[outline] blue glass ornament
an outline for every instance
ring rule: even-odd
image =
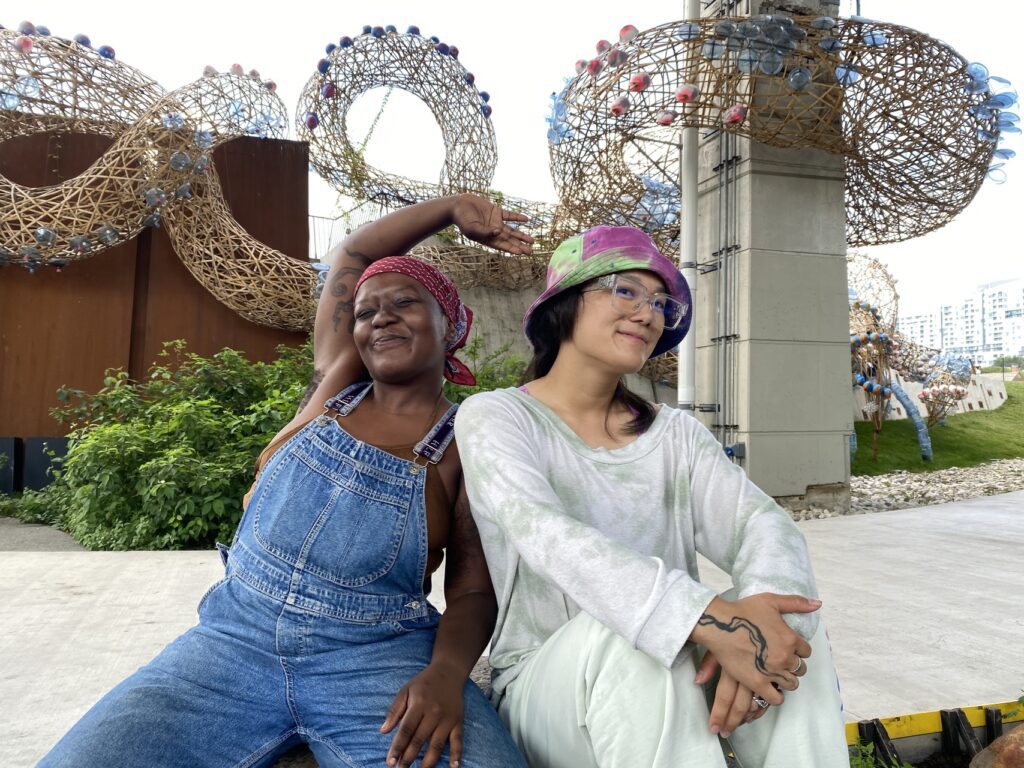
[[[92,245],[89,239],[82,235],[77,235],[69,238],[69,246],[72,251],[79,254],[90,253],[92,250]]]
[[[13,110],[17,109],[20,103],[20,97],[18,94],[5,90],[0,90],[0,108],[7,110]]]
[[[38,35],[47,37],[51,35],[50,29],[46,26],[42,25],[38,25],[36,29]]]
[[[866,32],[862,35],[862,39],[865,44],[872,47],[878,47],[885,46],[888,42],[888,37],[882,30],[871,30]]]
[[[34,232],[35,240],[41,245],[45,247],[51,246],[56,241],[56,233],[51,229],[47,227],[39,227]]]
[[[685,41],[695,40],[701,36],[701,28],[699,24],[692,22],[685,22],[675,29],[675,34]]]
[[[415,25],[410,25],[407,29],[407,34],[411,35],[420,36],[420,28]]]
[[[844,87],[849,86],[855,83],[859,80],[860,75],[856,67],[850,64],[842,64],[835,68],[835,74],[837,82]]]
[[[480,91],[479,94],[480,97],[483,102],[489,102],[490,96],[488,92],[484,91]]]
[[[105,224],[99,227],[95,233],[98,240],[106,245],[114,245],[119,239],[119,233],[114,227]]]
[[[840,39],[828,37],[819,41],[819,46],[824,52],[831,53],[837,52],[843,49],[843,45]]]
[[[989,70],[985,65],[978,62],[972,62],[967,65],[966,70],[968,75],[975,80],[987,80],[989,77]]]
[[[161,122],[164,127],[169,130],[179,130],[184,126],[185,122],[184,116],[177,112],[164,115]]]
[[[85,47],[91,47],[91,40],[87,35],[83,34],[77,34],[73,38],[74,42]]]
[[[811,71],[805,67],[799,67],[790,71],[785,79],[787,84],[793,91],[800,91],[807,87],[811,80]]]
[[[736,60],[737,69],[744,74],[751,74],[757,69],[759,58],[758,52],[747,49],[740,52]]]
[[[15,81],[15,91],[22,96],[32,98],[37,97],[40,93],[41,88],[39,80],[30,75],[23,75]]]
[[[431,36],[429,39],[432,43],[437,44],[441,42],[438,36]]]
[[[777,42],[774,49],[780,56],[788,56],[793,54],[796,49],[796,43],[787,37],[787,38]]]
[[[397,29],[395,25],[390,24],[385,26],[385,31],[390,34],[394,34],[397,33]]]
[[[110,60],[114,60],[116,56],[115,50],[109,45],[103,45],[98,48],[97,51],[101,57]]]
[[[17,30],[20,35],[34,35],[37,31],[35,25],[28,21],[23,21],[18,24]]]
[[[145,217],[142,223],[144,227],[160,228],[162,221],[162,216],[158,211],[152,213]]]
[[[192,172],[197,174],[205,172],[208,168],[210,163],[209,155],[203,154],[198,156],[193,164]]]
[[[762,55],[759,62],[759,67],[762,72],[767,75],[775,75],[782,71],[784,64],[783,56],[773,51],[769,51]]]
[[[736,33],[737,29],[736,24],[730,20],[726,19],[719,22],[714,26],[714,34],[723,37],[727,37]]]
[[[753,38],[759,36],[761,33],[761,26],[749,20],[746,20],[739,23],[737,27],[737,32],[745,38]]]
[[[464,76],[465,83],[472,85],[475,81],[475,75],[471,72],[466,72]]]
[[[328,59],[323,58],[318,61],[317,65],[317,69],[320,74],[326,74],[330,67],[330,63]]]
[[[837,25],[836,20],[830,17],[824,16],[813,19],[810,23],[811,28],[823,31],[828,31],[833,29]]]
[[[211,131],[198,129],[194,133],[193,139],[195,146],[200,149],[207,149],[212,146],[213,138]]]
[[[160,188],[155,187],[147,190],[144,194],[144,202],[151,207],[159,207],[165,204],[167,200],[166,193]]]
[[[352,38],[347,36],[342,36],[339,41],[340,48],[346,48],[351,47],[353,43]]]
[[[385,34],[385,29],[381,26],[374,26],[371,30],[371,35],[376,38],[382,38]]]
[[[1014,150],[1006,148],[1000,148],[993,151],[993,156],[1004,160],[1008,160],[1014,158],[1016,154]]]
[[[449,47],[449,54],[453,59],[458,59],[459,54],[459,48],[453,45]]]
[[[176,151],[170,155],[169,165],[173,171],[180,172],[186,170],[192,161],[188,154],[182,151]]]
[[[987,92],[988,88],[988,82],[985,80],[969,80],[965,87],[966,92],[970,94],[981,94]]]
[[[187,182],[178,187],[175,191],[174,195],[175,199],[187,200],[192,198],[193,194],[191,184]]]
[[[369,25],[364,25],[362,28],[362,34],[366,35],[371,34],[373,28]]]
[[[446,55],[450,54],[450,48],[446,43],[441,42],[436,45],[435,49],[439,54]]]
[[[481,105],[480,109],[485,118],[489,118],[492,113],[492,107],[487,103]]]
[[[702,47],[701,53],[704,58],[711,60],[716,60],[721,58],[726,52],[726,46],[722,41],[714,40],[706,40]]]
[[[338,46],[332,42],[326,45],[325,50],[326,54],[329,55],[335,50],[336,50]]]

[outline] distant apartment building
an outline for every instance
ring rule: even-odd
[[[1000,281],[979,286],[973,294],[958,304],[944,305],[937,310],[928,314],[900,317],[897,322],[897,329],[906,337],[921,344],[953,354],[969,357],[979,366],[991,365],[998,357],[1024,354],[1024,278]]]

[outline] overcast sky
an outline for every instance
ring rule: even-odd
[[[267,5],[179,0],[173,3],[116,4],[107,0],[4,0],[0,23],[10,28],[25,19],[47,25],[53,33],[67,37],[83,31],[97,45],[113,45],[120,60],[141,70],[170,91],[199,77],[206,63],[224,71],[237,62],[275,80],[292,122],[298,97],[328,42],[359,33],[363,25],[396,25],[401,31],[411,24],[460,48],[460,61],[476,75],[478,88],[490,92],[499,159],[493,186],[506,194],[541,200],[554,200],[545,134],[550,92],[560,88],[578,58],[592,56],[597,39],[615,40],[620,26],[629,23],[643,29],[684,17],[683,1],[647,0],[641,3],[567,2],[471,3],[459,1],[384,0],[369,3],[292,1]],[[1024,157],[1008,163],[1008,181],[1000,186],[988,182],[961,216],[943,229],[912,241],[870,250],[897,277],[902,314],[914,314],[964,295],[976,284],[1024,275],[1018,220],[1024,213]],[[1024,88],[1020,25],[1010,20],[1012,4],[982,3],[993,12],[950,0],[861,0],[861,15],[918,29],[946,42],[969,60],[982,61],[991,71]],[[435,180],[443,158],[440,136],[425,107],[412,98],[391,97],[367,150],[368,162],[382,169],[425,180]],[[353,106],[350,123],[356,140],[376,115],[379,101],[370,96]],[[331,216],[335,197],[316,179],[311,186],[311,213]],[[414,151],[408,150],[410,131],[422,139]],[[1024,154],[1024,140],[1006,145]],[[854,2],[843,0],[843,14],[851,13]]]

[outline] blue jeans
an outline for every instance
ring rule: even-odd
[[[423,468],[352,438],[332,419],[321,416],[280,447],[264,468],[229,552],[225,549],[226,577],[211,588],[198,605],[199,623],[99,701],[38,764],[42,767],[178,766],[182,768],[272,765],[279,755],[301,741],[307,742],[321,767],[383,766],[393,735],[378,732],[397,691],[429,663],[440,617],[423,592],[427,553]],[[525,763],[493,708],[475,683],[466,681],[462,766],[527,768]],[[357,391],[346,407],[355,407],[364,392]],[[439,765],[448,765],[447,747]]]

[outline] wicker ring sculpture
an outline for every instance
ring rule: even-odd
[[[0,141],[37,132],[60,130],[100,134],[114,139],[113,145],[83,173],[56,185],[38,188],[23,187],[0,175],[0,261],[20,263],[32,270],[88,258],[135,236],[146,226],[165,226],[184,265],[218,300],[253,322],[296,330],[309,327],[313,313],[314,269],[254,240],[231,215],[211,165],[211,153],[218,145],[240,134],[283,136],[287,126],[283,104],[272,89],[252,75],[213,73],[167,95],[144,74],[117,61],[110,47],[92,48],[87,38],[62,39],[24,28],[18,31],[0,30]]]
[[[458,49],[435,38],[423,37],[415,26],[400,34],[394,26],[365,28],[362,35],[341,38],[338,45],[332,43],[299,98],[296,117],[299,139],[310,142],[311,164],[323,178],[351,196],[394,208],[462,190],[488,190],[498,161],[488,93],[477,91],[474,77],[458,60]],[[445,147],[445,159],[438,182],[433,184],[386,173],[367,164],[347,133],[347,115],[354,101],[366,92],[384,87],[401,89],[418,97],[430,109],[440,128]]]
[[[990,77],[982,65],[969,64],[948,45],[906,27],[865,20],[761,15],[748,18],[719,18],[667,23],[642,32],[626,26],[616,46],[601,40],[596,58],[577,62],[578,73],[554,99],[548,135],[552,173],[562,206],[556,237],[597,223],[622,222],[645,228],[666,248],[674,248],[678,208],[678,128],[722,129],[772,146],[814,148],[846,157],[847,232],[850,245],[872,245],[907,240],[943,226],[968,205],[988,173],[1001,173],[1000,164],[1014,153],[997,145],[1004,136],[1018,132],[1016,115],[1005,111],[1017,100],[1006,81]]]

